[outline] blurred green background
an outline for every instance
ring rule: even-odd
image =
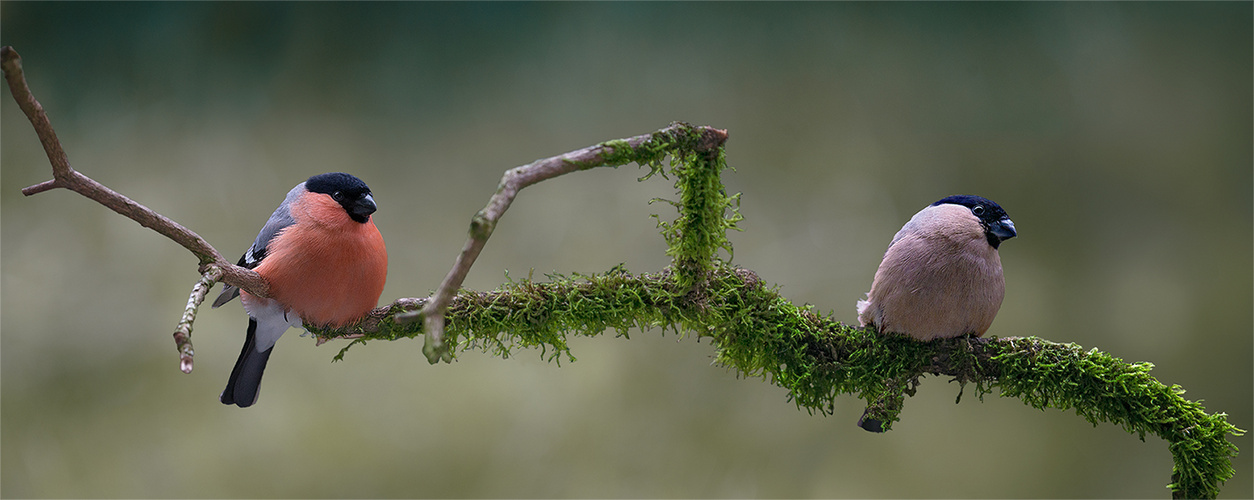
[[[14,46],[75,167],[198,232],[232,259],[244,250],[288,188],[312,174],[343,169],[369,182],[382,209],[375,218],[391,250],[386,300],[429,293],[454,261],[471,215],[485,204],[505,169],[602,141],[650,132],[677,119],[729,129],[727,190],[744,194],[733,262],[755,270],[788,297],[850,322],[891,235],[918,209],[948,194],[981,194],[1004,205],[1021,233],[1002,247],[1008,295],[990,336],[1035,335],[1156,364],[1153,375],[1252,430],[1253,116],[1251,3],[171,3],[6,3],[0,4],[0,43]],[[453,365],[427,365],[418,340],[356,346],[342,363],[329,363],[343,342],[317,348],[291,331],[274,352],[259,404],[245,411],[216,402],[242,341],[246,317],[238,304],[201,312],[195,331],[196,370],[180,374],[170,334],[198,274],[188,251],[77,195],[60,190],[25,199],[18,190],[51,176],[37,139],[6,91],[2,100],[2,396],[0,403],[0,496],[31,497],[1166,497],[1172,462],[1164,440],[1141,441],[1114,425],[1092,426],[1071,412],[1034,410],[1013,399],[967,397],[955,406],[956,385],[928,377],[892,432],[876,436],[854,427],[864,404],[847,395],[828,417],[798,411],[782,389],[713,365],[710,343],[654,331],[573,341],[577,363],[548,364],[533,350],[505,360],[467,351]],[[669,206],[646,203],[673,192],[665,179],[638,183],[639,167],[582,172],[527,189],[508,212],[465,285],[484,290],[529,272],[602,272],[621,262],[634,272],[656,271],[669,263],[650,213],[671,216]],[[1247,434],[1224,497],[1251,497],[1252,439]]]

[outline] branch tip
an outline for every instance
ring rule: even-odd
[[[8,45],[0,47],[0,64],[3,65],[6,75],[11,71],[21,72],[21,57],[13,47]]]
[[[38,184],[26,187],[21,190],[22,194],[26,196],[30,196],[57,188],[62,187],[57,179],[52,179]]]

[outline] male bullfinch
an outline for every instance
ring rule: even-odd
[[[904,334],[922,341],[972,334],[980,336],[986,332],[995,318],[1004,297],[1004,279],[998,248],[1002,241],[1016,236],[1014,224],[997,203],[979,196],[960,195],[943,198],[918,212],[894,236],[876,273],[866,300],[857,302],[858,319],[862,326],[874,325],[877,331]]]
[[[220,399],[222,403],[248,407],[256,402],[263,371],[276,341],[290,327],[303,328],[303,324],[341,326],[353,323],[368,314],[377,304],[385,284],[387,265],[387,255],[384,242],[371,216],[377,209],[369,187],[358,178],[344,173],[328,173],[314,176],[294,187],[264,225],[255,241],[239,260],[239,265],[257,271],[269,285],[270,298],[259,298],[230,285],[225,288],[212,305],[217,308],[239,295],[249,318],[246,340]]]

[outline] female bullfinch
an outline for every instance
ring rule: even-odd
[[[995,318],[1004,297],[1004,279],[998,248],[1002,241],[1016,236],[1014,224],[998,203],[979,196],[960,195],[943,198],[915,214],[894,236],[876,273],[866,300],[857,302],[858,319],[862,326],[873,325],[881,333],[889,332],[907,335],[922,341],[972,334],[980,336],[986,332]]]
[[[341,326],[353,323],[366,315],[376,306],[385,284],[387,267],[387,254],[383,239],[371,217],[377,208],[369,188],[359,178],[343,173],[329,173],[314,176],[294,187],[264,225],[255,241],[240,259],[239,265],[256,271],[268,282],[271,298],[257,297],[228,285],[212,305],[217,308],[239,295],[249,318],[246,341],[219,401],[247,408],[256,402],[263,371],[276,341],[290,327],[303,328],[303,324]]]

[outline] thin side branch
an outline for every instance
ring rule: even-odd
[[[222,276],[222,270],[216,266],[210,265],[208,270],[203,274],[201,279],[194,285],[187,304],[173,335],[176,343],[176,348],[180,354],[180,369],[185,373],[191,373],[193,366],[193,360],[194,352],[191,341],[191,333],[196,315],[208,292],[212,287]]]

